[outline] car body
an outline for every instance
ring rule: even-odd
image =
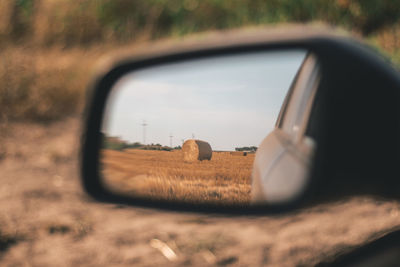
[[[309,181],[311,165],[315,148],[316,142],[307,130],[309,119],[320,77],[317,59],[312,54],[308,54],[303,63],[291,87],[288,92],[277,120],[275,129],[263,140],[258,149],[254,163],[252,179],[252,199],[253,203],[260,203],[266,202],[271,203],[285,201],[289,199],[298,197],[305,189]]]

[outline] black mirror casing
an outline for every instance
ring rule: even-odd
[[[176,210],[238,214],[264,214],[268,212],[280,212],[312,202],[316,195],[323,195],[333,188],[352,194],[356,192],[366,192],[370,193],[376,189],[376,193],[398,194],[399,182],[398,164],[400,147],[398,139],[400,133],[399,124],[399,97],[400,81],[398,73],[390,65],[368,48],[349,38],[331,35],[319,30],[297,28],[284,32],[272,32],[263,30],[238,32],[234,31],[204,40],[152,49],[132,56],[124,56],[121,61],[117,56],[108,68],[98,74],[89,88],[83,128],[81,158],[81,170],[83,186],[88,194],[98,201]],[[317,139],[318,144],[311,172],[311,182],[307,189],[293,202],[270,207],[261,206],[252,208],[218,207],[207,205],[191,205],[173,202],[160,202],[117,195],[107,190],[102,183],[99,171],[99,150],[101,146],[101,136],[100,131],[107,98],[114,83],[124,74],[146,67],[192,59],[259,51],[287,50],[288,49],[304,49],[315,55],[318,59],[321,71],[321,79],[311,113],[311,122],[307,130]]]
[[[334,196],[361,193],[373,194],[388,197],[396,197],[400,196],[399,183],[400,175],[398,165],[400,159],[399,124],[400,77],[397,71],[380,57],[375,54],[370,48],[355,43],[331,53],[320,54],[320,59],[323,63],[323,78],[319,88],[323,99],[319,104],[323,106],[324,111],[314,116],[324,115],[315,121],[319,123],[318,150],[315,160],[314,175],[315,189],[324,195],[327,191],[340,190],[332,193]]]

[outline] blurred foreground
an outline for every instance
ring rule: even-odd
[[[312,265],[321,260],[327,260],[337,254],[362,244],[400,226],[400,203],[361,197],[321,205],[287,214],[259,217],[238,217],[232,218],[214,215],[182,214],[92,202],[80,188],[77,158],[78,154],[79,118],[69,118],[46,126],[27,123],[11,123],[1,131],[0,192],[0,265],[5,266],[186,266],[256,266],[285,266]]]
[[[93,67],[98,59],[108,52],[118,50],[122,47],[134,47],[149,41],[172,37],[178,39],[192,33],[244,27],[268,26],[273,27],[279,24],[301,23],[324,24],[344,29],[352,34],[363,38],[390,57],[398,65],[400,61],[400,2],[395,0],[366,1],[358,0],[353,1],[345,0],[326,1],[310,0],[273,0],[269,1],[259,0],[222,1],[210,0],[175,0],[171,1],[159,0],[94,0],[90,1],[82,0],[0,0],[0,94],[0,121],[17,120],[42,121],[53,121],[81,112],[84,101],[84,92],[93,73]]]

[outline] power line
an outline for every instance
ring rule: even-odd
[[[172,138],[174,137],[171,133],[169,137],[170,137],[170,146],[172,149]]]
[[[141,124],[143,127],[143,145],[147,144],[146,143],[146,126],[148,125],[145,121],[144,119],[142,124]]]

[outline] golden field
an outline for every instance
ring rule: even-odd
[[[120,151],[105,149],[102,152],[102,173],[106,184],[114,190],[146,198],[166,200],[176,200],[194,203],[207,203],[248,205],[250,201],[251,177],[251,172],[255,154],[249,154],[245,156],[232,155],[228,152],[213,152],[212,159],[190,163],[183,162],[182,150],[168,151],[162,151],[131,149]]]

